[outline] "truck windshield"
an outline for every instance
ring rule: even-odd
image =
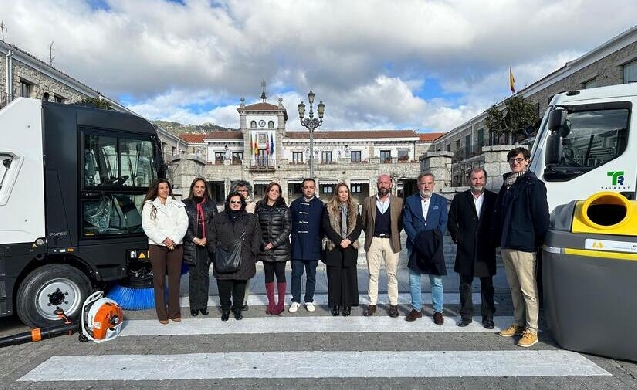
[[[566,122],[561,131],[562,137],[561,155],[558,162],[547,167],[543,178],[548,181],[567,181],[605,164],[623,154],[627,145],[629,112],[628,108],[584,110],[573,107],[562,107],[568,110]]]

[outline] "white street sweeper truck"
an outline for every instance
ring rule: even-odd
[[[165,175],[159,140],[154,127],[147,121],[135,115],[108,110],[19,98],[0,110],[0,316],[16,314],[25,324],[35,327],[51,326],[58,321],[56,310],[61,309],[70,318],[78,319],[83,303],[97,287],[130,277],[131,264],[147,256],[147,240],[142,229],[140,212],[143,199],[153,180]]]

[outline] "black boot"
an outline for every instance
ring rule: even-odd
[[[202,308],[204,309],[199,309],[199,312],[203,315],[209,315],[209,311],[208,308]]]
[[[331,312],[333,316],[338,316],[340,313],[340,309],[338,305],[334,305]]]
[[[235,310],[234,311],[234,316],[236,320],[242,320],[243,318],[242,309],[237,309]]]
[[[190,312],[193,317],[198,315],[199,313],[197,309],[191,309]]]
[[[228,321],[228,320],[230,316],[230,310],[223,310],[221,318],[222,321]]]
[[[343,308],[342,315],[345,316],[349,316],[351,313],[351,307],[349,306],[347,306]]]

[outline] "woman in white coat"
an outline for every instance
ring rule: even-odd
[[[183,253],[182,242],[188,227],[188,219],[183,202],[173,199],[171,184],[165,179],[157,179],[149,190],[145,197],[142,212],[142,226],[149,239],[149,255],[152,266],[156,313],[160,323],[167,325],[170,319],[176,322],[181,322],[179,298],[182,260]],[[168,274],[168,306],[166,309],[165,294],[165,279]]]

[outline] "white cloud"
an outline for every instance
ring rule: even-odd
[[[188,0],[182,5],[159,0],[107,0],[110,10],[93,10],[82,0],[17,0],[1,2],[0,16],[8,27],[6,40],[47,61],[49,44],[54,41],[54,66],[111,97],[133,96],[132,110],[152,119],[180,120],[189,123],[209,122],[238,127],[237,107],[242,96],[249,102],[259,97],[261,80],[266,79],[271,103],[281,95],[290,115],[289,128],[299,128],[295,107],[310,88],[328,105],[325,128],[407,128],[447,130],[478,114],[484,108],[507,96],[508,66],[512,66],[520,89],[632,26],[637,17],[637,3],[620,0],[597,1],[591,0],[532,1],[406,0],[394,2],[383,0],[311,0],[305,1],[281,0],[269,2]],[[440,96],[418,95],[426,79],[436,79],[446,94]]]

